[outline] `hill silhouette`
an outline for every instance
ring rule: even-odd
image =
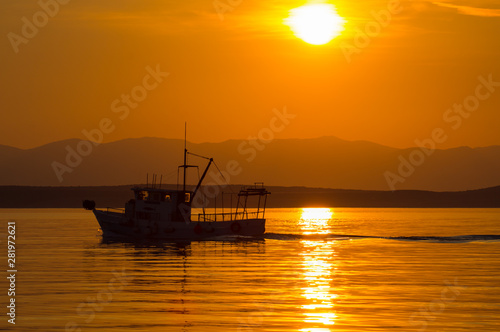
[[[404,159],[407,163],[418,148],[398,149],[363,141],[346,141],[331,136],[314,139],[277,139],[268,143],[231,140],[219,143],[188,143],[188,148],[191,152],[213,158],[220,169],[225,172],[227,180],[230,184],[261,182],[275,186],[300,186],[328,188],[372,190],[409,190],[460,191],[492,187],[500,185],[500,146],[476,148],[462,147],[452,149],[432,150],[431,156],[420,152],[424,159],[409,172],[391,188],[387,180],[388,172],[400,177],[400,170],[409,171],[400,165]],[[60,141],[26,150],[0,145],[0,185],[47,186],[107,186],[146,182],[146,174],[161,174],[163,183],[175,183],[177,179],[177,168],[182,162],[183,140],[145,137],[105,143],[96,146],[77,139]],[[85,150],[86,155],[71,159],[72,167],[68,166],[69,151],[77,152],[79,144],[90,149]],[[211,168],[205,183],[212,184],[221,181],[216,168]],[[190,163],[200,165],[200,173],[206,165],[205,160],[190,156]],[[54,169],[54,165],[64,166],[58,177]],[[197,172],[191,172],[190,183],[196,183]],[[232,175],[227,171],[236,165],[238,175]]]

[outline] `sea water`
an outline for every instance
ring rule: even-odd
[[[121,243],[102,239],[97,222],[91,212],[78,209],[0,209],[1,230],[2,280],[0,284],[1,330],[34,331],[389,331],[500,331],[500,209],[394,209],[298,208],[294,209],[269,209],[266,213],[267,231],[262,240],[234,237],[192,243]],[[11,252],[15,257],[14,272],[8,272],[8,244],[9,223],[15,226],[15,240],[11,236]],[[15,275],[14,295],[8,293],[12,285],[10,275]],[[8,307],[15,300],[14,321]]]

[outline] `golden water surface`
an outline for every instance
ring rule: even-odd
[[[267,232],[264,239],[212,241],[185,243],[130,244],[102,242],[94,216],[89,211],[65,209],[0,210],[4,246],[7,221],[16,220],[17,263],[16,286],[16,326],[10,325],[4,312],[0,330],[37,331],[312,331],[500,331],[500,209],[318,209],[271,209],[267,211]],[[3,309],[7,303],[7,282],[2,277],[0,302]]]

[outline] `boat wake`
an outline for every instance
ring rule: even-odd
[[[228,235],[223,235],[194,240],[197,242],[215,241],[220,242],[249,242],[267,240],[292,241],[300,240],[313,241],[340,241],[351,240],[374,239],[387,240],[417,242],[438,243],[458,243],[481,242],[500,242],[500,235],[477,235],[445,236],[395,236],[391,237],[337,234],[302,234],[280,233],[266,233],[262,236]],[[123,238],[103,237],[102,244],[123,243],[145,244],[149,245],[153,244],[176,243],[189,243],[193,240],[167,240],[139,239],[135,241],[127,241]]]
[[[263,238],[271,240],[320,240],[327,241],[340,240],[363,239],[380,239],[404,241],[430,242],[435,243],[460,243],[494,241],[500,241],[500,235],[477,235],[445,236],[405,236],[393,237],[371,236],[336,234],[307,234],[309,235],[299,234],[273,233],[265,233]]]
[[[389,237],[385,239],[388,239],[406,241],[420,241],[424,242],[447,243],[460,243],[475,242],[496,241],[500,241],[500,235],[464,235],[460,236],[452,236],[448,237],[432,236],[421,236],[399,237]]]

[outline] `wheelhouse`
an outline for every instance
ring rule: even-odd
[[[125,206],[125,214],[127,218],[148,221],[153,220],[176,221],[190,221],[191,211],[191,205],[193,192],[189,191],[183,191],[154,188],[135,187],[131,189],[134,193],[134,199],[129,200]]]

